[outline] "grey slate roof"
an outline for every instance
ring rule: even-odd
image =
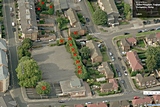
[[[130,45],[126,39],[122,39],[121,42],[122,40],[122,45],[125,46],[130,46]]]
[[[115,101],[110,103],[110,107],[125,107],[129,105],[130,105],[128,101],[127,100],[123,100],[121,101]]]
[[[102,55],[99,48],[98,47],[97,43],[95,41],[91,40],[86,42],[86,46],[90,49],[91,53],[91,58],[94,58],[98,56],[102,56]]]
[[[34,0],[18,0],[18,4],[20,15],[20,24],[21,22],[22,33],[26,34],[30,34],[36,32],[38,32],[37,22],[36,20],[36,16],[35,9]]]
[[[113,87],[113,83],[104,83],[106,84],[102,84],[101,87],[103,89],[111,89]]]
[[[7,57],[6,53],[2,50],[0,48],[0,64],[2,64],[6,66],[7,67],[8,67],[7,58]]]
[[[54,0],[54,6],[55,10],[64,10],[69,8],[67,1],[68,0]]]
[[[71,22],[71,23],[75,23],[79,21],[77,14],[74,9],[70,8],[71,9],[68,9],[66,13],[67,13],[67,15],[69,18]]]
[[[5,50],[7,50],[7,46],[5,40],[1,39],[0,40],[0,49]]]
[[[137,74],[136,76],[138,80],[142,83],[143,83],[155,80],[157,81],[155,77],[151,76],[146,77],[142,77],[142,75],[141,74]]]
[[[115,4],[114,0],[99,0],[102,2],[106,12],[107,12],[107,14],[115,13],[119,14],[119,12]]]
[[[0,66],[0,80],[6,79],[6,78],[8,75],[8,68],[7,68],[4,66]]]
[[[114,74],[111,70],[107,62],[102,62],[102,66],[103,66],[107,74],[107,75],[111,76],[109,75],[114,76]]]

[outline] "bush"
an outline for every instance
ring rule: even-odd
[[[92,38],[92,35],[87,35],[86,38],[87,36],[87,40],[92,40],[93,36]]]
[[[131,76],[136,76],[138,73],[139,72],[133,71],[131,72]]]
[[[87,2],[87,4],[91,12],[91,14],[93,14],[95,10],[94,10],[92,6],[88,0],[86,0]]]

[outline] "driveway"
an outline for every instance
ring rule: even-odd
[[[33,50],[32,54],[34,59],[37,61],[41,71],[42,71],[43,75],[42,73],[42,78],[47,81],[51,83],[53,83],[64,80],[69,79],[76,74],[74,73],[75,69],[75,66],[72,64],[74,63],[72,59],[71,60],[71,55],[66,51],[65,46],[56,46],[52,47],[46,46],[47,47],[43,47],[38,49]]]

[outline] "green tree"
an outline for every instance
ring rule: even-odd
[[[46,9],[46,0],[40,0],[39,3],[39,5],[43,11],[44,10]]]
[[[39,82],[41,80],[42,76],[42,74],[40,70],[39,71],[39,66],[38,66],[36,61],[32,59],[27,59],[29,60],[26,60],[22,62],[19,63],[17,69],[16,67],[17,76],[19,80],[19,85],[22,87],[34,87],[38,84],[36,83]]]
[[[130,5],[126,3],[124,3],[124,15],[127,16],[128,12],[132,11],[131,10]]]
[[[69,20],[65,18],[61,17],[58,17],[56,21],[58,22],[58,25],[59,29],[63,30],[64,29],[66,28],[68,23],[69,23]]]
[[[131,20],[131,12],[129,11],[126,16],[127,21],[128,20]]]
[[[90,58],[90,53],[91,53],[89,48],[87,47],[82,47],[80,50],[81,57],[84,59],[86,59]]]
[[[71,33],[71,35],[69,35],[75,39],[78,39],[82,37],[77,33],[73,34],[75,33]],[[77,32],[78,32],[78,31],[77,30]]]
[[[23,46],[23,45],[27,45],[26,49],[30,49],[33,45],[33,43],[31,39],[27,38],[25,38],[22,43],[22,45],[24,48],[26,46]]]
[[[18,55],[19,60],[20,59],[24,56],[26,56],[31,57],[31,53],[26,49],[23,48],[23,46],[19,46],[17,51]]]
[[[100,9],[98,9],[94,12],[93,17],[93,19],[96,25],[103,25],[107,24],[107,13]]]
[[[49,6],[49,7],[48,11],[49,15],[53,15],[54,11],[54,6],[52,2]]]
[[[27,60],[30,60],[31,58],[27,56],[22,57],[18,62],[20,63],[23,62]]]
[[[37,94],[44,95],[48,95],[51,91],[51,87],[49,83],[44,81],[41,81],[41,83],[40,81],[36,87],[36,90]]]

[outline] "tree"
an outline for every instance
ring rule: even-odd
[[[26,46],[23,46],[24,45],[28,46],[26,48],[26,49],[30,49],[33,45],[33,43],[31,39],[27,38],[25,38],[22,43],[22,45],[24,48]]]
[[[17,76],[19,80],[19,85],[22,87],[34,87],[38,84],[36,83],[40,81],[42,77],[41,74],[42,74],[40,70],[39,71],[39,66],[38,66],[36,61],[32,59],[27,59],[29,60],[24,60],[24,61],[19,63],[17,69],[16,67]]]
[[[129,11],[126,16],[127,21],[128,20],[131,20],[131,12]]]
[[[44,10],[46,9],[46,0],[40,0],[39,3],[39,5],[43,11]]]
[[[37,94],[44,95],[46,95],[50,93],[51,91],[51,87],[49,83],[44,81],[41,81],[41,83],[40,81],[36,87],[36,90]]]
[[[53,15],[54,11],[54,6],[52,2],[49,6],[49,10],[48,11],[49,15]]]
[[[124,15],[127,16],[128,12],[132,11],[131,10],[130,5],[126,3],[124,3]]]
[[[80,50],[81,57],[84,59],[88,59],[90,57],[90,53],[91,53],[89,48],[87,47],[82,47]]]
[[[69,35],[75,39],[78,39],[82,37],[78,34],[78,31],[76,31],[72,33]]]
[[[27,56],[22,57],[19,61],[19,63],[23,62],[27,60],[30,60],[31,58]]]
[[[25,49],[23,46],[19,46],[17,52],[18,50],[17,54],[18,52],[18,58],[20,59],[24,56],[26,56],[31,57],[31,53],[27,50],[29,49]]]
[[[100,9],[98,9],[94,12],[93,17],[93,19],[96,25],[103,25],[107,24],[107,13]]]

